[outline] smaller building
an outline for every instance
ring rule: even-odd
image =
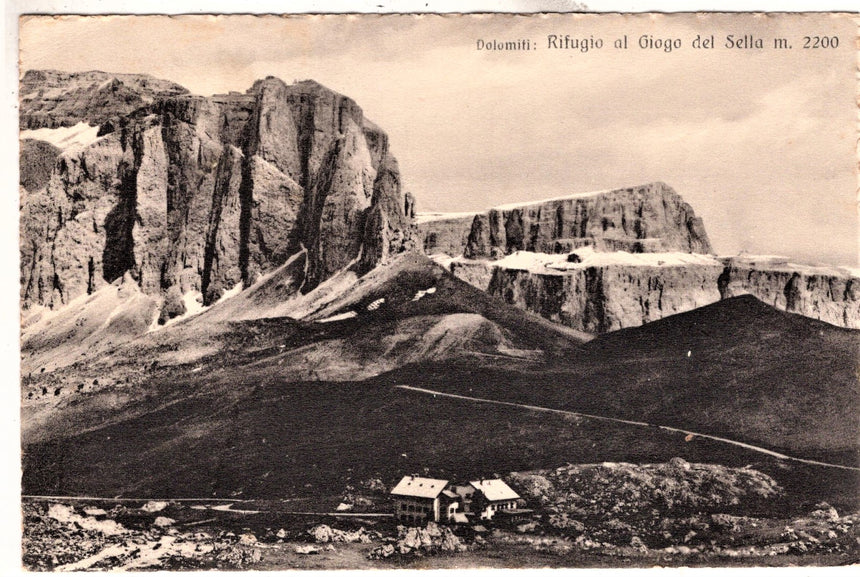
[[[448,480],[411,476],[404,476],[391,492],[394,503],[394,515],[397,520],[409,523],[420,524],[430,521],[438,522],[442,519],[448,520],[452,517],[459,505],[456,499],[442,495],[448,485]]]
[[[460,511],[460,501],[458,495],[449,489],[445,489],[440,495],[440,517],[442,521],[451,522],[455,522],[455,517]]]
[[[451,488],[458,498],[460,502],[460,512],[467,514],[472,514],[472,502],[475,492],[475,488],[470,484],[465,485],[456,485]]]
[[[515,510],[520,496],[501,479],[484,479],[477,481],[473,481],[468,484],[476,490],[472,496],[470,510],[483,519],[492,519],[495,514],[501,511],[505,512]]]

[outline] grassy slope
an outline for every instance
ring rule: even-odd
[[[368,301],[335,304],[340,309],[348,306],[361,313],[357,318],[331,323],[309,323],[283,318],[207,323],[202,316],[147,335],[102,356],[84,359],[66,369],[27,378],[24,391],[37,393],[35,400],[25,399],[22,411],[22,434],[26,457],[25,481],[36,490],[66,490],[58,477],[79,482],[79,490],[133,490],[137,487],[161,487],[149,478],[133,479],[146,466],[134,464],[134,455],[143,450],[147,463],[151,451],[160,452],[167,472],[178,455],[195,454],[182,443],[191,438],[203,444],[218,437],[220,431],[209,426],[223,406],[234,404],[238,419],[245,419],[245,409],[261,387],[274,386],[301,391],[322,385],[288,383],[331,374],[339,380],[349,373],[372,375],[418,358],[460,358],[475,366],[490,366],[496,363],[538,367],[542,362],[503,354],[514,346],[525,352],[544,349],[560,354],[581,342],[577,335],[506,305],[498,305],[491,297],[455,279],[424,257],[410,256],[396,261],[380,275],[372,276],[350,293]],[[364,397],[339,399],[347,416],[359,409]],[[327,386],[335,399],[337,391],[368,388],[363,384],[335,383]],[[300,432],[298,436],[315,447],[321,437],[318,431]],[[360,422],[344,434],[358,440],[366,433]],[[128,465],[133,469],[113,486],[109,479]],[[386,305],[368,312],[366,304],[385,296]],[[415,292],[435,286],[437,291],[414,302]],[[244,474],[236,470],[226,481],[232,488]],[[276,403],[265,408],[277,415],[288,410]],[[274,417],[257,416],[252,423],[270,423]],[[223,447],[215,446],[213,458],[224,458]],[[56,397],[51,392],[60,385],[64,392]],[[378,403],[374,393],[368,392],[368,402]],[[458,324],[461,318],[471,321],[467,327]],[[149,445],[164,442],[157,451]],[[47,384],[47,396],[38,393]],[[124,442],[133,443],[126,453]],[[378,441],[390,446],[390,438]]]
[[[634,328],[603,335],[571,352],[568,360],[542,372],[475,369],[463,364],[423,364],[381,376],[383,382],[417,385],[465,394],[689,428],[700,432],[719,434],[801,456],[857,464],[857,434],[860,415],[860,388],[857,377],[860,333],[776,310],[746,295]]]
[[[856,358],[857,333],[777,312],[745,297],[584,343],[567,332],[513,309],[418,259],[403,261],[326,309],[326,315],[354,309],[358,318],[322,324],[273,319],[210,324],[185,322],[71,368],[73,375],[100,374],[107,387],[24,414],[24,492],[148,496],[248,495],[268,498],[337,491],[347,483],[379,476],[389,483],[405,472],[461,477],[599,461],[660,462],[679,455],[688,460],[754,466],[768,470],[806,502],[824,499],[851,503],[857,494],[857,476],[849,473],[776,463],[767,457],[700,439],[690,442],[670,433],[427,396],[390,388],[395,384],[409,384],[680,425],[782,448],[759,424],[773,423],[774,405],[750,403],[752,375],[781,391],[780,406],[819,402],[825,409],[816,414],[842,444],[825,452],[819,441],[823,428],[776,423],[794,432],[784,438],[794,454],[842,459],[855,447],[846,440],[852,422],[838,422],[839,412],[856,415],[856,381],[844,381]],[[486,341],[469,341],[446,361],[412,364],[366,382],[300,382],[297,352],[339,341],[371,361],[380,342],[412,322],[453,313],[481,313],[517,347],[547,349],[551,363],[538,363],[484,354]],[[809,378],[823,386],[821,397],[807,398]],[[371,312],[366,305],[384,295],[387,305]],[[437,291],[415,302],[411,297],[432,285]]]

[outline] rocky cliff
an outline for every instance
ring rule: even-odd
[[[70,126],[83,122],[96,126],[104,123],[111,119],[126,115],[161,98],[187,93],[187,89],[177,84],[142,74],[111,74],[99,71],[71,73],[52,70],[28,70],[20,80],[20,99],[19,122],[21,130]]]
[[[45,186],[50,179],[50,176],[57,158],[62,150],[48,142],[28,138],[20,141],[19,170],[19,185],[27,191],[35,191]]]
[[[184,312],[181,295],[198,290],[207,305],[241,282],[245,287],[301,249],[308,251],[305,291],[351,263],[365,271],[394,253],[410,248],[413,242],[412,199],[402,193],[396,159],[390,154],[387,134],[366,119],[357,103],[310,80],[290,85],[271,77],[256,82],[246,93],[207,97],[183,94],[159,98],[127,115],[104,122],[94,143],[60,154],[46,187],[22,195],[21,244],[22,297],[25,307],[34,303],[56,307],[129,273],[146,294],[164,294],[162,321]]]
[[[689,205],[668,185],[658,182],[636,187],[587,193],[527,203],[499,206],[484,213],[422,219],[420,227],[425,248],[429,253],[444,252],[452,256],[465,255],[469,259],[488,258],[496,259],[520,250],[547,253],[569,252],[581,246],[590,246],[599,251],[623,250],[632,253],[677,251],[708,254],[712,249],[702,222]],[[470,223],[469,231],[461,245],[462,232],[466,222]]]
[[[860,278],[850,271],[836,268],[808,267],[773,262],[767,259],[757,262],[742,258],[718,258],[706,255],[675,253],[659,253],[636,255],[624,253],[586,253],[579,263],[568,262],[565,255],[518,253],[500,261],[456,259],[448,263],[450,270],[458,277],[512,304],[573,328],[594,333],[602,333],[643,324],[671,315],[691,310],[733,296],[749,294],[774,307],[849,328],[860,329]]]
[[[424,252],[429,255],[438,254],[445,254],[453,256],[462,255],[468,242],[472,224],[476,217],[477,213],[419,213],[416,217],[416,222],[422,242]]]

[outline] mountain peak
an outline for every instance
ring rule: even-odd
[[[100,125],[112,118],[126,115],[159,99],[189,93],[186,88],[170,81],[159,79],[147,74],[110,73],[101,71],[67,72],[56,70],[27,70],[20,80],[20,126],[22,130],[71,126],[84,122],[94,126]]]
[[[207,305],[238,284],[250,285],[300,251],[307,251],[306,291],[360,258],[363,272],[412,245],[411,215],[400,187],[400,173],[384,132],[367,122],[355,102],[311,80],[289,85],[272,76],[257,80],[247,94],[193,96],[181,87],[142,76],[37,71],[26,74],[22,86],[21,123],[53,127],[75,120],[97,125],[110,119],[113,130],[102,130],[98,140],[61,156],[43,194],[27,198],[22,209],[23,304],[58,306],[130,272],[146,294],[164,296],[163,319],[183,314],[186,295],[199,292]],[[88,220],[86,227],[68,226],[76,217]],[[40,173],[34,187],[47,181]]]

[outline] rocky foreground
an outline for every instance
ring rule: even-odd
[[[24,564],[30,570],[358,568],[395,566],[422,567],[540,566],[819,565],[849,564],[860,561],[860,514],[842,514],[824,502],[804,514],[784,517],[772,512],[783,491],[771,478],[755,470],[689,463],[677,458],[670,463],[654,465],[607,463],[599,465],[568,465],[556,469],[511,474],[508,478],[526,498],[527,511],[511,520],[498,519],[477,525],[405,527],[386,516],[386,490],[376,482],[366,496],[351,491],[330,514],[319,510],[325,503],[309,501],[289,506],[289,501],[203,504],[176,501],[96,502],[26,501],[24,507]]]

